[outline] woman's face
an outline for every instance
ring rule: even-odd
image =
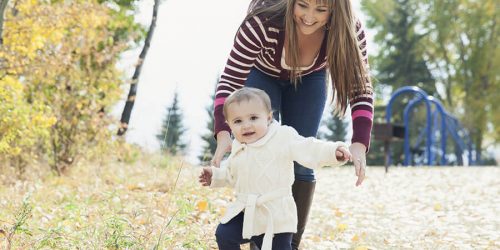
[[[330,15],[326,1],[306,0],[297,0],[294,5],[294,20],[296,24],[298,31],[305,35],[309,35],[314,33],[319,30],[323,29],[327,23],[329,19]]]

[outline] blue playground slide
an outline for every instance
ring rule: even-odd
[[[475,165],[480,160],[474,158],[475,154],[475,148],[466,129],[462,127],[457,119],[445,110],[441,102],[418,87],[412,86],[407,86],[398,89],[393,93],[386,108],[386,120],[387,124],[391,124],[392,108],[395,100],[402,95],[413,95],[413,99],[408,102],[403,111],[404,143],[404,166],[412,165],[417,160],[412,158],[412,150],[421,149],[424,159],[422,164],[427,165],[439,165],[444,166],[450,164],[449,155],[446,154],[448,137],[449,135],[456,146],[458,151],[457,155],[461,155],[463,159],[456,159],[456,162],[465,165]],[[415,108],[423,102],[425,104],[426,114],[425,128],[418,128],[419,134],[415,143],[411,145],[410,138],[410,126],[417,126],[411,122],[411,115]],[[388,160],[385,165],[391,165],[391,156],[389,151]],[[439,155],[439,161],[436,159]],[[425,145],[421,144],[425,141]]]

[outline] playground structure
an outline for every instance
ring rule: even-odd
[[[450,136],[457,148],[455,149],[456,153],[460,156],[457,160],[458,165],[474,165],[480,160],[474,158],[475,148],[470,138],[468,131],[462,127],[456,118],[446,111],[440,101],[429,95],[420,88],[413,86],[408,86],[397,89],[392,95],[386,108],[386,123],[382,124],[374,124],[374,135],[375,139],[384,141],[386,172],[388,167],[392,162],[390,146],[391,141],[399,139],[403,139],[404,143],[404,158],[403,165],[408,166],[412,164],[412,159],[413,155],[411,149],[420,149],[425,137],[425,146],[422,152],[425,159],[426,165],[448,165],[450,162],[446,153],[447,148],[448,136]],[[416,125],[411,123],[412,116],[412,112],[422,101],[425,105],[426,114],[425,119],[425,128],[420,128],[416,142],[412,145],[410,141],[410,126]],[[392,124],[391,121],[393,109],[392,107],[396,99],[403,94],[413,94],[413,98],[406,105],[403,112],[403,125]],[[438,161],[436,156],[440,156]]]

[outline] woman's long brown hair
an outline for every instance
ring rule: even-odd
[[[349,99],[367,91],[367,86],[371,86],[367,67],[363,61],[357,38],[356,31],[357,20],[354,15],[350,0],[315,0],[319,3],[327,5],[331,14],[330,19],[326,26],[327,44],[326,50],[327,64],[327,69],[330,74],[333,94],[336,98],[336,103],[339,108],[336,113],[342,116],[345,114]],[[284,14],[284,27],[288,42],[287,46],[289,54],[287,56],[290,60],[289,64],[292,69],[290,73],[290,78],[294,84],[300,84],[299,56],[299,51],[296,25],[293,18],[294,7],[297,0],[252,0],[250,4],[246,20],[256,15],[263,14],[272,18],[278,17],[283,18]]]

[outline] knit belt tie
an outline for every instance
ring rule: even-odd
[[[290,188],[284,188],[282,189],[278,189],[274,191],[260,195],[256,194],[238,194],[237,200],[246,200],[243,225],[242,237],[245,239],[249,239],[253,236],[254,230],[253,231],[255,211],[256,206],[262,207],[267,214],[267,225],[264,237],[263,239],[262,250],[272,250],[272,241],[274,234],[274,223],[273,219],[272,214],[269,209],[264,203],[277,199],[286,197],[292,195]]]

